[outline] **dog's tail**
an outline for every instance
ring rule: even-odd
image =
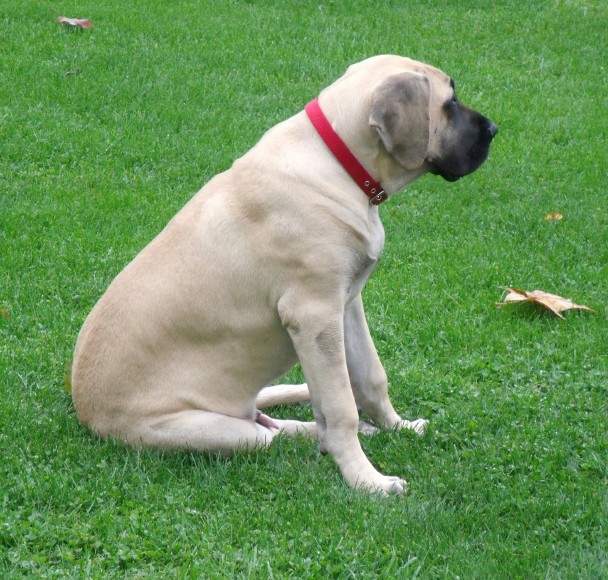
[[[305,383],[300,385],[279,385],[263,388],[258,395],[256,402],[256,407],[260,409],[273,406],[285,404],[291,404],[309,400],[310,398],[308,387]]]

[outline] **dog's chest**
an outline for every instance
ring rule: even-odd
[[[378,212],[376,207],[370,207],[370,228],[369,257],[374,260],[374,264],[378,261],[383,249],[385,241],[385,234],[384,229],[379,217]]]
[[[348,293],[348,300],[349,302],[359,294],[376,267],[384,246],[385,236],[384,229],[375,208],[370,208],[370,223],[368,243],[364,253],[360,254],[357,259]]]

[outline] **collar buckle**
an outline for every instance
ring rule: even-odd
[[[387,199],[387,194],[383,191],[385,190],[381,190],[380,192],[373,196],[369,198],[369,201],[370,205],[378,205]],[[373,189],[372,188],[371,193],[373,193],[377,190]]]

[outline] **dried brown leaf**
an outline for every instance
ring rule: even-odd
[[[544,219],[547,221],[551,222],[555,222],[562,221],[563,219],[563,215],[559,213],[555,212],[554,212],[547,214]]]
[[[57,20],[59,23],[74,27],[79,27],[83,29],[92,29],[94,26],[92,22],[88,19],[69,18],[62,16],[58,16]]]
[[[539,290],[527,291],[509,287],[505,287],[508,293],[503,300],[503,302],[495,303],[499,306],[503,306],[510,303],[527,302],[531,302],[540,306],[552,312],[563,319],[562,312],[573,309],[581,309],[594,312],[587,306],[575,304],[572,300],[556,295]]]

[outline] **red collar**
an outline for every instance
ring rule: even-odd
[[[380,184],[376,181],[370,175],[351,152],[343,141],[333,129],[320,107],[318,99],[315,99],[306,105],[305,110],[311,122],[327,146],[351,177],[363,191],[369,199],[371,205],[378,205],[387,199],[387,195]]]

